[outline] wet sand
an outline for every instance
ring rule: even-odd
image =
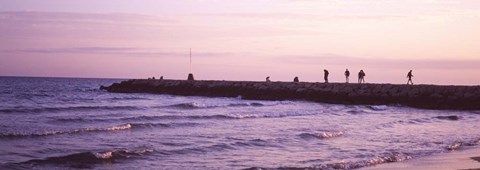
[[[480,147],[475,147],[462,150],[452,151],[431,156],[399,162],[392,163],[382,164],[375,166],[370,167],[362,168],[362,170],[395,170],[399,169],[420,170],[428,170],[432,169],[439,170],[473,170],[480,170]]]

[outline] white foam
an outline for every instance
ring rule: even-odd
[[[462,146],[462,143],[454,143],[454,144],[447,147],[447,149],[452,151],[455,150],[456,150]]]
[[[132,125],[131,124],[127,124],[125,125],[116,126],[109,128],[106,129],[109,130],[114,131],[117,130],[126,130],[132,128]]]
[[[378,111],[382,111],[387,110],[388,107],[385,105],[375,105],[371,106],[368,106],[373,110]]]
[[[344,132],[340,131],[336,132],[325,132],[321,133],[321,137],[325,138],[329,138],[336,137],[340,136],[344,134]]]
[[[96,153],[94,154],[97,158],[102,159],[108,159],[113,157],[113,152],[107,152],[103,153]]]

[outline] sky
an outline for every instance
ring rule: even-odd
[[[192,72],[198,80],[240,80],[263,81],[268,75],[272,81],[292,81],[296,75],[302,81],[323,82],[323,69],[329,69],[331,82],[345,82],[343,73],[347,68],[353,73],[349,80],[354,81],[359,70],[364,69],[367,83],[406,83],[408,70],[413,70],[415,84],[480,85],[480,1],[474,0],[319,0],[147,0],[140,1],[122,0],[0,0],[0,76],[82,77],[115,78],[142,78],[163,76],[167,79],[186,79],[189,72],[189,49],[192,48]]]

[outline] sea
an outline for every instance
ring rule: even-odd
[[[430,110],[419,109],[395,105],[346,105],[318,103],[303,101],[267,101],[245,100],[240,96],[233,98],[218,98],[135,93],[126,94],[103,91],[98,88],[123,81],[118,79],[48,78],[0,77],[0,169],[283,169],[354,169],[392,162],[405,161],[477,147],[480,143],[480,111]]]

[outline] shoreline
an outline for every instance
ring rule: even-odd
[[[360,105],[400,105],[424,109],[445,110],[480,110],[480,86],[451,86],[429,85],[406,85],[384,84],[328,83],[292,82],[264,82],[242,81],[198,81],[176,80],[152,80],[136,79],[113,84],[107,87],[102,86],[100,89],[116,93],[143,93],[164,94],[186,96],[227,97],[241,97],[242,99],[257,100],[300,100],[333,104]]]
[[[376,165],[368,167],[360,168],[362,170],[395,170],[399,169],[420,170],[430,169],[441,170],[466,169],[480,169],[480,146],[474,146],[474,147],[441,153],[430,156],[398,162],[389,163]]]

